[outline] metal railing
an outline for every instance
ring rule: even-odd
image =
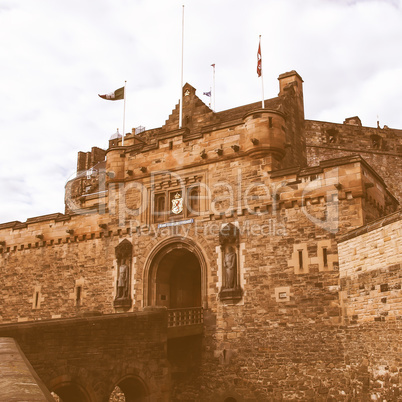
[[[203,307],[194,307],[190,308],[168,309],[168,327],[176,327],[192,325],[201,324],[203,323]]]

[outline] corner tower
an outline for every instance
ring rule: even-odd
[[[247,154],[253,157],[264,157],[271,170],[275,170],[297,166],[306,166],[306,151],[305,142],[303,134],[304,120],[304,112],[302,78],[295,70],[279,75],[279,93],[277,98],[269,99],[265,101],[265,108],[259,108],[251,109],[243,115],[244,129],[244,137],[242,147]]]

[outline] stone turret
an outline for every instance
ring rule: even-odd
[[[273,163],[282,159],[285,154],[285,117],[283,113],[278,110],[264,109],[250,111],[243,118],[245,125],[244,149],[249,155],[258,156],[272,156]]]

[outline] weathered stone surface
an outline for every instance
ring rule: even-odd
[[[166,351],[167,331],[166,308],[139,313],[119,314],[24,323],[0,325],[0,337],[13,337],[18,343],[37,374],[49,390],[62,396],[64,386],[73,386],[83,391],[83,395],[91,401],[108,401],[114,388],[128,378],[147,384],[147,396],[153,400],[167,401],[168,377],[168,364]],[[25,382],[25,373],[20,382],[13,377],[7,384],[14,383],[14,388],[10,387],[10,396],[18,389],[18,385]],[[2,399],[6,401],[24,401],[16,396],[17,399]],[[0,354],[9,353],[7,349],[0,348]],[[19,362],[15,369],[23,368]],[[0,369],[4,360],[0,360]]]
[[[54,401],[53,397],[39,378],[14,339],[3,337],[0,340],[0,401],[9,402],[19,402],[24,401],[28,402],[41,401]]]

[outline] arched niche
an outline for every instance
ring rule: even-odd
[[[131,291],[131,284],[132,262],[133,247],[131,242],[125,239],[115,248],[115,254],[117,269],[117,274],[115,286],[115,292],[116,296],[114,302],[114,307],[118,310],[126,311],[130,309],[132,304]]]
[[[222,287],[219,294],[220,300],[229,303],[237,303],[242,299],[243,291],[240,285],[240,266],[239,262],[240,250],[240,232],[238,227],[231,223],[223,225],[219,233],[219,240],[221,248],[222,262]]]

